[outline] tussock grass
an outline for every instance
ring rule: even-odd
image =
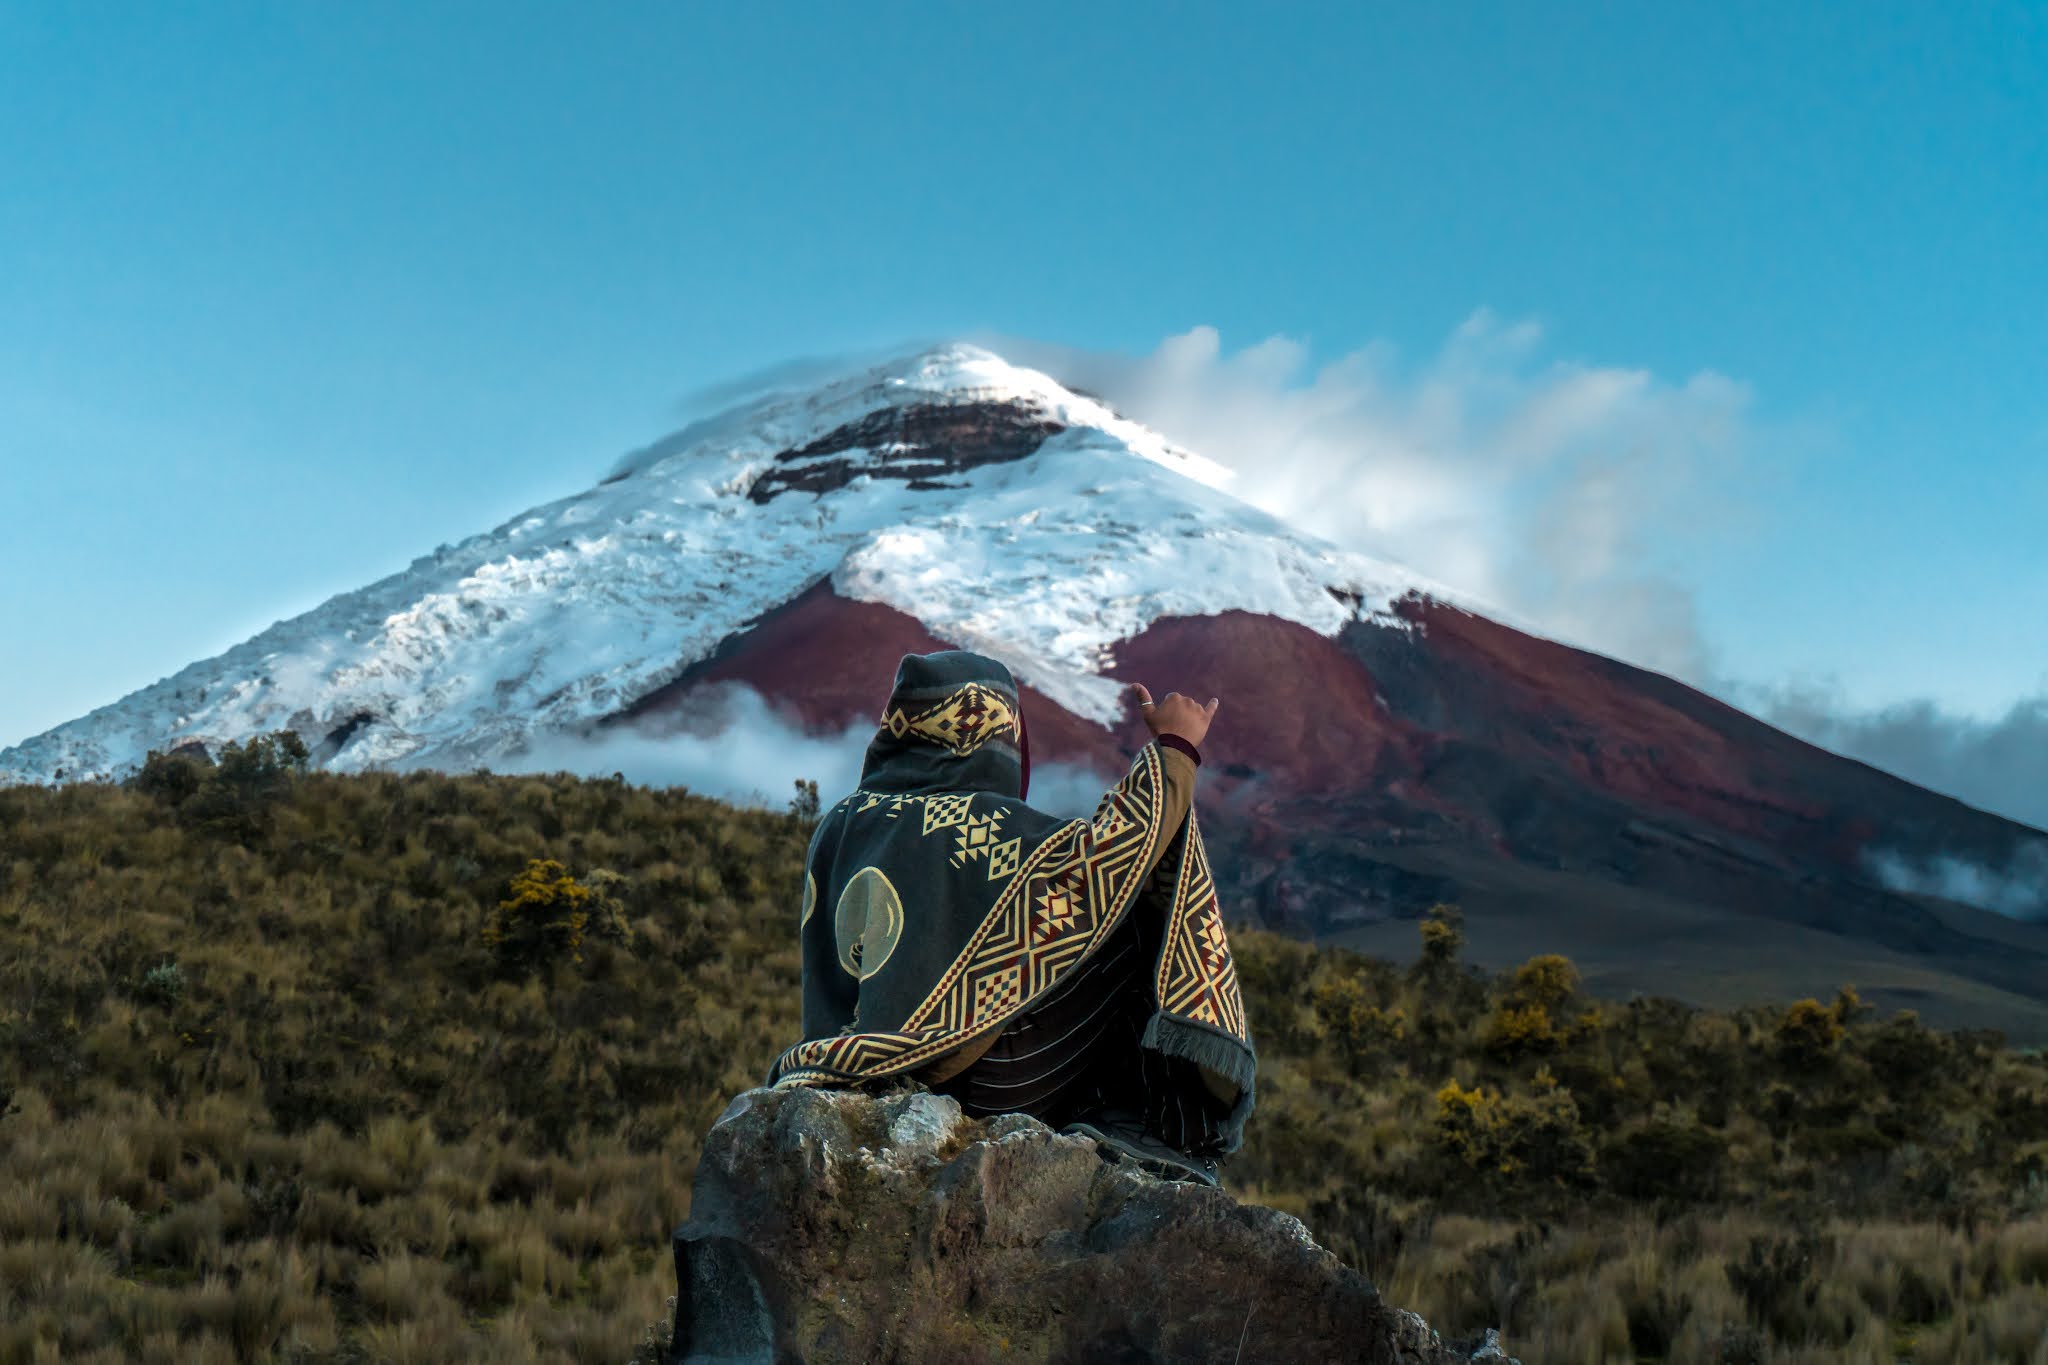
[[[653,1361],[674,1286],[667,1236],[686,1214],[698,1140],[731,1094],[755,1083],[799,1026],[794,904],[808,822],[609,779],[300,773],[288,754],[253,750],[210,771],[157,765],[132,784],[0,789],[0,1365],[18,1361]],[[1534,1361],[2048,1360],[2048,1068],[1995,1038],[1872,1018],[1854,997],[1722,1013],[1581,998],[1571,963],[1547,957],[1494,979],[1462,965],[1455,914],[1424,922],[1424,959],[1411,970],[1246,930],[1236,940],[1262,1058],[1260,1109],[1229,1175],[1236,1193],[1290,1210],[1399,1302],[1453,1333],[1496,1324]]]

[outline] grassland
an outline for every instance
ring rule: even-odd
[[[729,1095],[754,1083],[798,1026],[794,902],[808,820],[605,779],[303,774],[286,751],[259,744],[210,770],[164,760],[128,785],[0,789],[0,1361],[625,1361],[641,1350],[674,1290],[667,1236],[686,1213],[698,1139]],[[1400,1302],[1451,1331],[1501,1323],[1525,1361],[2048,1361],[2048,1066],[1988,1033],[1945,1033],[1866,1009],[1855,995],[1708,1013],[1654,998],[1614,1004],[1586,997],[1570,962],[1540,957],[1497,977],[1464,966],[1455,913],[1425,921],[1421,958],[1408,968],[1247,931],[1237,945],[1263,1059],[1260,1108],[1228,1177],[1237,1193],[1288,1208]]]

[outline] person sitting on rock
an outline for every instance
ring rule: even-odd
[[[1016,682],[1002,663],[967,651],[904,656],[856,789],[825,811],[808,849],[800,918],[803,1039],[777,1058],[768,1080],[777,1087],[868,1085],[909,1078],[956,1098],[970,1115],[1024,1112],[1170,1177],[1216,1184],[1217,1160],[1238,1148],[1253,1103],[1256,1057],[1192,802],[1201,742],[1217,709],[1172,692],[1156,704],[1141,685],[1129,689],[1152,735],[1088,820],[1062,820],[1028,807],[1029,747]]]

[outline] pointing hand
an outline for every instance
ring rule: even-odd
[[[1212,698],[1205,706],[1177,692],[1169,692],[1156,704],[1144,685],[1133,683],[1130,690],[1151,733],[1156,736],[1168,734],[1176,735],[1199,747],[1220,704],[1220,699]]]

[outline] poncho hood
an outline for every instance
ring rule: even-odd
[[[903,656],[877,731],[865,754],[860,785],[863,790],[899,794],[943,792],[984,792],[1021,800],[1028,789],[1028,751],[1018,687],[1008,668],[998,661],[966,650]]]

